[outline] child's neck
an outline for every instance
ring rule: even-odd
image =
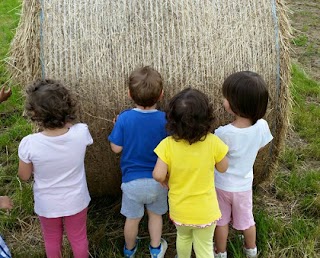
[[[156,109],[156,104],[154,104],[154,105],[149,107],[145,107],[137,105],[136,104],[136,108],[143,110],[152,110]]]
[[[235,120],[232,123],[232,125],[238,128],[246,128],[252,126],[252,121],[250,119],[241,117],[239,116],[235,116]]]
[[[60,128],[48,129],[50,128],[44,128],[44,129],[41,133],[47,136],[59,136],[64,134],[68,132],[70,127],[70,124],[66,124],[64,127]]]

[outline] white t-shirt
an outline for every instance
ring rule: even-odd
[[[63,135],[51,137],[40,133],[31,134],[23,138],[19,146],[18,153],[20,159],[24,162],[33,164],[34,183],[33,188],[34,191],[35,213],[43,217],[52,218],[74,215],[87,207],[90,201],[90,196],[87,186],[84,163],[85,154],[87,145],[93,144],[93,140],[86,124],[79,123],[70,127],[69,131]]]
[[[268,124],[264,119],[260,119],[252,126],[245,128],[238,128],[230,124],[216,128],[215,133],[223,142],[229,146],[229,150],[227,154],[229,161],[229,167],[225,173],[220,173],[215,170],[215,184],[216,188],[226,191],[233,192],[238,192],[247,191],[252,189],[253,175],[253,167],[258,151],[273,139]]]

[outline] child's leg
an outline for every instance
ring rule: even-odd
[[[149,210],[147,210],[148,214],[148,227],[151,240],[150,243],[151,247],[155,248],[159,246],[162,233],[162,227],[163,223],[162,219],[162,215],[159,215]]]
[[[64,222],[67,236],[69,241],[75,258],[85,258],[89,257],[88,241],[87,236],[87,230],[86,226],[87,218],[87,212],[87,208],[74,215],[64,217]]]
[[[245,242],[245,248],[250,249],[254,249],[256,246],[256,226],[254,225],[249,228],[243,231]]]
[[[229,230],[229,224],[222,226],[216,226],[214,234],[214,240],[215,252],[218,253],[222,253],[226,252],[227,246],[227,241]]]
[[[139,225],[140,221],[144,215],[145,203],[144,199],[147,194],[144,188],[144,180],[138,179],[139,180],[134,180],[127,183],[122,183],[121,188],[123,192],[122,197],[121,214],[125,216],[126,218],[124,229],[125,245],[125,249],[132,250],[136,245],[136,240],[138,233]]]
[[[203,228],[195,228],[193,231],[193,240],[194,250],[197,258],[212,258],[214,257],[213,252],[213,244],[212,242],[214,231],[216,224],[214,224],[209,227]]]
[[[130,250],[134,248],[136,245],[136,240],[138,233],[139,225],[141,218],[131,219],[132,218],[127,218],[125,222],[124,231],[125,243],[126,249]]]
[[[192,234],[193,228],[185,226],[176,226],[177,231],[177,235],[176,246],[178,257],[184,258],[188,258],[191,257],[192,244],[193,238]]]
[[[47,218],[40,216],[39,217],[41,227],[45,244],[46,256],[49,258],[60,258],[61,256],[62,239],[63,233],[63,222],[61,217],[59,218]]]
[[[256,230],[255,223],[253,215],[252,194],[252,190],[248,190],[250,191],[240,192],[234,193],[234,201],[232,213],[233,215],[233,227],[238,230],[242,230],[245,238],[245,247],[248,249],[252,249],[256,247]]]
[[[229,192],[216,188],[217,197],[222,216],[220,220],[217,221],[217,225],[215,229],[214,236],[214,243],[215,253],[222,253],[226,252],[227,246],[227,241],[229,230],[229,224],[232,219],[232,202],[233,194]]]

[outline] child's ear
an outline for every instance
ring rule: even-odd
[[[129,99],[132,99],[131,94],[129,89],[128,91],[128,95]]]
[[[160,95],[158,99],[158,101],[162,100],[164,95],[164,91],[162,90]]]

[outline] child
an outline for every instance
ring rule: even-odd
[[[124,252],[124,257],[134,257],[137,250],[137,238],[139,223],[144,214],[144,205],[148,214],[148,227],[151,240],[149,250],[152,258],[163,258],[167,248],[167,242],[161,238],[162,230],[162,215],[166,213],[168,209],[167,204],[167,190],[152,178],[152,172],[156,162],[157,157],[153,151],[160,141],[167,136],[165,126],[166,122],[165,117],[165,113],[157,110],[156,105],[163,95],[163,84],[161,76],[158,72],[150,67],[146,66],[138,69],[132,72],[129,78],[129,97],[135,102],[136,108],[122,112],[118,117],[113,129],[108,138],[110,142],[112,150],[116,153],[122,152],[120,165],[122,172],[122,183],[121,188],[123,192],[121,212],[126,218],[124,229],[124,235],[125,239]]]
[[[247,257],[257,257],[256,238],[256,229],[252,211],[252,195],[253,167],[258,151],[273,139],[266,121],[262,119],[266,112],[268,101],[268,92],[264,81],[257,73],[246,71],[231,74],[224,82],[222,87],[223,97],[223,105],[227,112],[231,114],[235,117],[233,122],[225,126],[219,127],[215,132],[229,147],[229,151],[227,155],[229,162],[229,168],[223,175],[219,173],[215,173],[216,180],[215,183],[219,204],[222,214],[222,219],[218,221],[215,233],[215,257],[227,257],[226,249],[228,233],[228,224],[232,221],[233,227],[237,230],[243,230],[245,245],[244,250]]]
[[[60,82],[53,80],[38,80],[27,88],[26,113],[43,131],[31,134],[23,138],[19,146],[19,168],[18,175],[23,180],[28,180],[33,173],[34,179],[33,188],[34,192],[35,212],[39,217],[45,244],[47,258],[54,258],[61,257],[61,250],[64,227],[75,258],[85,258],[89,257],[87,234],[86,229],[87,211],[90,198],[87,186],[84,163],[86,149],[93,141],[86,124],[79,123],[71,124],[75,119],[75,104],[70,93]]]
[[[213,108],[205,94],[195,89],[188,88],[182,91],[172,98],[169,104],[167,115],[167,129],[170,136],[166,138],[156,147],[155,152],[158,156],[157,162],[153,172],[153,177],[159,182],[163,184],[168,184],[169,190],[169,204],[170,216],[177,228],[177,241],[176,243],[178,258],[188,258],[191,256],[192,244],[197,258],[213,258],[213,246],[212,242],[214,229],[217,221],[221,215],[218,204],[214,187],[214,166],[219,172],[224,172],[228,166],[228,161],[226,155],[228,148],[218,137],[211,133],[213,125]]]
[[[7,196],[0,196],[0,209],[5,209],[9,210],[13,208],[13,204],[11,199]],[[10,258],[11,256],[11,254],[7,246],[1,236],[0,237],[0,257],[6,258]],[[11,89],[5,90],[5,86],[3,86],[0,91],[0,103],[1,103],[7,100],[11,95]]]

